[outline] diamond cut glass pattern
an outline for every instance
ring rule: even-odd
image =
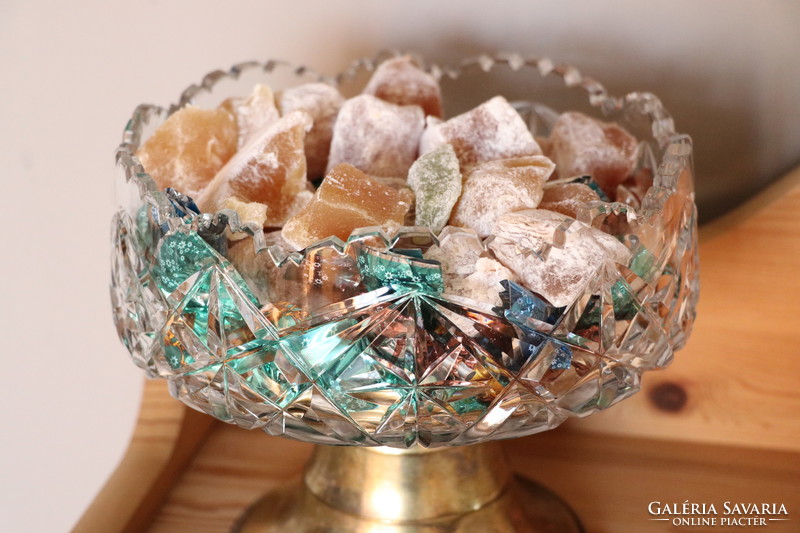
[[[557,307],[515,281],[503,281],[498,306],[448,293],[445,273],[439,263],[422,255],[440,241],[425,228],[400,228],[389,235],[376,228],[357,229],[346,243],[334,238],[295,253],[267,243],[262,229],[240,223],[235,213],[200,214],[157,189],[134,155],[138,146],[170,112],[188,104],[212,106],[232,94],[247,94],[255,77],[280,91],[279,79],[338,83],[343,92],[380,61],[361,61],[334,80],[275,62],[239,65],[187,90],[170,110],[141,105],[128,124],[118,154],[120,208],[112,223],[111,298],[117,332],[135,362],[151,377],[168,379],[171,394],[193,408],[239,426],[318,443],[393,447],[459,445],[520,436],[553,428],[569,417],[584,417],[637,393],[642,372],[666,367],[690,334],[698,292],[698,265],[691,140],[674,132],[672,121],[654,96],[638,92],[617,99],[573,68],[554,67],[550,61],[510,56],[483,56],[454,67],[429,66],[429,71],[440,79],[444,93],[458,94],[461,86],[494,76],[531,84],[530,99],[536,101],[535,85],[540,78],[562,76],[566,86],[561,90],[590,104],[598,118],[621,122],[640,138],[640,164],[656,168],[654,184],[638,206],[595,201],[578,209],[577,220],[616,238],[631,252],[625,265],[607,259],[568,305]],[[232,236],[243,237],[264,269],[264,279],[234,268],[220,232],[223,222]],[[546,135],[556,116],[557,103],[513,103],[535,135]],[[539,251],[528,251],[530,261],[547,261],[548,249],[563,247],[566,228],[558,229]],[[492,257],[488,238],[483,245],[481,256]]]

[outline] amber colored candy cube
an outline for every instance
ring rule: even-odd
[[[342,163],[348,163],[370,175],[388,177],[405,177],[416,158],[420,139],[424,126],[424,114],[419,106],[400,106],[386,102],[370,95],[360,95],[346,101],[339,112],[334,127],[328,164],[328,170]]]
[[[537,208],[557,212],[572,218],[577,218],[578,209],[583,205],[589,202],[601,200],[598,195],[591,187],[582,183],[559,183],[546,186],[543,191],[543,196]]]
[[[340,164],[333,168],[324,179],[313,200],[298,213],[287,221],[282,231],[283,238],[296,249],[301,249],[333,235],[345,241],[356,228],[371,226],[401,226],[413,200],[413,194],[408,190],[398,190],[380,183],[353,166],[348,164]]]
[[[426,115],[442,117],[442,99],[439,84],[433,77],[415,65],[408,55],[387,60],[380,64],[373,74],[362,94],[373,95],[385,101],[402,106],[409,105],[416,105],[422,108]]]
[[[338,113],[344,102],[344,98],[336,88],[324,83],[310,83],[287,89],[276,96],[281,113],[285,115],[296,110],[303,110],[311,116],[313,123],[311,130],[306,134],[305,145],[308,179],[314,179],[324,176],[327,165],[334,125]]]
[[[225,109],[207,110],[189,106],[181,109],[172,114],[147,140],[139,149],[136,154],[147,172],[161,189],[171,187],[189,196],[196,197],[205,186],[211,181],[217,172],[236,153],[237,141],[237,128],[235,118]]]
[[[283,117],[262,131],[238,152],[218,173],[197,201],[203,211],[216,211],[230,205],[230,198],[246,203],[256,202],[267,206],[266,219],[262,222],[265,227],[280,227],[290,215],[297,196],[307,189],[304,144],[305,133],[311,126],[311,119],[304,111],[295,111]]]
[[[486,161],[542,154],[541,150],[519,113],[502,96],[497,96],[467,112],[440,123],[430,119],[421,142],[422,153],[426,153],[445,143],[451,144],[455,150],[462,167]]]
[[[461,195],[453,210],[448,224],[473,229],[483,238],[489,235],[495,222],[501,215],[518,210],[537,207],[542,197],[542,187],[554,170],[554,163],[542,155],[483,162],[465,170]]]
[[[280,115],[276,106],[273,92],[267,85],[257,84],[248,98],[230,98],[224,101],[220,107],[225,109],[232,113],[236,119],[238,128],[238,141],[237,145],[240,149],[256,136],[262,130],[279,119]]]
[[[614,197],[618,185],[626,180],[637,165],[637,140],[619,125],[600,121],[578,112],[567,112],[559,116],[551,131],[548,155],[556,162],[559,178],[566,178],[578,175],[591,175],[609,197]]]

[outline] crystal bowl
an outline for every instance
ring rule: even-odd
[[[537,136],[546,135],[560,111],[577,110],[622,125],[639,139],[639,164],[654,171],[653,185],[639,203],[592,202],[581,206],[574,224],[558,228],[541,250],[519,249],[533,261],[547,261],[548,253],[584,223],[614,236],[631,251],[627,265],[606,261],[569,305],[558,307],[521,286],[505,280],[499,306],[444,292],[441,270],[434,262],[419,260],[419,252],[447,239],[478,240],[474,232],[447,230],[438,236],[421,227],[405,227],[387,234],[379,228],[360,228],[345,242],[333,237],[297,253],[283,249],[259,228],[240,223],[232,210],[197,215],[157,187],[135,156],[138,147],[170,113],[188,104],[212,108],[228,97],[247,94],[255,83],[265,83],[277,90],[313,80],[336,85],[346,97],[357,94],[383,56],[355,62],[346,72],[331,78],[281,62],[250,62],[212,73],[182,93],[177,103],[167,108],[141,104],[131,116],[117,153],[119,211],[114,215],[111,295],[117,332],[136,363],[151,377],[166,378],[172,395],[188,405],[229,423],[314,443],[394,447],[462,445],[531,434],[556,427],[568,417],[582,417],[604,409],[638,392],[642,372],[665,367],[690,335],[698,293],[697,223],[690,137],[675,132],[673,122],[657,97],[637,91],[617,98],[573,67],[513,54],[475,57],[451,66],[430,64],[425,68],[440,81],[449,117],[499,94],[511,101]],[[479,242],[487,255],[490,238]],[[229,250],[227,236],[238,240]]]

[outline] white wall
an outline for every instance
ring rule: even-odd
[[[597,2],[592,0],[552,2],[396,1],[213,2],[208,0],[43,2],[0,0],[0,198],[4,200],[0,234],[0,353],[4,371],[0,433],[0,531],[65,531],[73,524],[119,459],[131,431],[140,392],[140,375],[116,339],[110,319],[107,291],[113,152],[129,112],[140,102],[170,103],[185,86],[212,69],[247,59],[284,58],[333,74],[354,58],[385,48],[413,49],[436,61],[446,61],[484,51],[513,50],[571,62],[618,94],[635,89],[657,92],[675,116],[679,130],[689,132],[696,141],[699,198],[705,218],[719,213],[800,160],[800,66],[795,58],[800,46],[800,3],[793,1],[682,0]]]

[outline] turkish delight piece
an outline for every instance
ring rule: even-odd
[[[505,279],[516,281],[515,275],[494,259],[487,257],[485,248],[480,238],[473,231],[451,226],[447,226],[439,235],[439,244],[429,247],[423,258],[440,262],[444,281],[445,293],[457,295],[493,305],[500,305],[500,293],[503,289],[499,282]]]
[[[529,156],[516,158],[484,162],[468,169],[464,177],[461,196],[455,206],[449,221],[450,225],[472,228],[482,237],[490,235],[494,223],[498,217],[506,213],[523,209],[537,207],[542,197],[542,187],[554,169],[554,162],[543,156]]]
[[[426,259],[438,261],[442,266],[443,274],[447,282],[448,276],[456,276],[465,277],[475,272],[475,265],[478,259],[486,250],[481,240],[474,231],[447,225],[438,236],[439,244],[429,247],[422,256]]]
[[[462,279],[450,280],[449,287],[446,283],[446,292],[469,298],[496,306],[502,305],[500,294],[504,289],[500,282],[506,280],[516,282],[517,278],[513,273],[496,260],[486,257],[480,257],[475,264],[475,272]]]
[[[237,144],[237,128],[235,118],[225,109],[206,110],[190,106],[176,111],[155,131],[139,149],[136,154],[147,172],[161,189],[171,187],[185,194],[196,198],[200,192],[213,178],[217,172],[236,152]]]
[[[331,236],[346,240],[354,229],[371,226],[401,226],[413,200],[413,192],[406,190],[398,190],[375,181],[352,165],[340,164],[332,169],[326,176],[311,202],[286,222],[282,232],[284,239],[293,247],[298,250]]]
[[[545,210],[535,209],[505,214],[498,219],[493,229],[494,239],[489,245],[498,260],[518,277],[524,286],[544,297],[554,306],[561,307],[569,305],[579,297],[593,278],[608,260],[626,265],[631,255],[628,248],[611,236],[561,214]]]
[[[441,123],[429,122],[422,144],[426,152],[445,142],[451,144],[455,150],[462,167],[492,160],[542,154],[541,150],[519,113],[502,96],[497,96],[469,111]]]
[[[340,108],[344,102],[344,98],[336,88],[324,83],[310,83],[287,89],[277,95],[278,105],[283,116],[295,110],[303,110],[311,116],[313,124],[305,139],[305,149],[308,179],[315,179],[324,175],[326,169],[333,131],[333,126]]]
[[[268,208],[265,204],[257,202],[247,202],[239,200],[234,197],[224,198],[216,210],[229,209],[237,213],[240,223],[245,224],[252,223],[262,227],[266,224]],[[248,236],[245,232],[239,233],[231,233],[230,240],[237,240],[242,239]]]
[[[415,206],[416,202],[414,198],[414,192],[410,187],[405,177],[395,177],[369,176],[375,181],[399,191],[404,191],[404,194],[409,195],[412,197],[411,205],[403,223],[404,226],[413,226],[417,225],[415,221]]]
[[[425,128],[420,137],[419,150],[419,154],[426,154],[434,150],[440,146],[448,143],[438,126],[444,123],[444,121],[437,117],[428,115],[425,120]]]
[[[411,191],[411,189],[406,178],[404,177],[394,177],[374,176],[370,175],[370,178],[380,183],[393,188],[397,190],[403,189]]]
[[[240,149],[256,136],[263,129],[279,119],[280,115],[276,106],[274,95],[269,86],[261,84],[257,84],[250,95],[246,98],[229,98],[219,106],[231,112],[236,119],[238,130],[238,140],[237,145]]]
[[[415,65],[409,56],[403,56],[385,61],[376,69],[362,94],[369,94],[391,103],[399,105],[416,105],[422,108],[426,115],[442,117],[442,103],[441,92],[438,82],[430,75]]]
[[[559,176],[564,177],[590,173],[609,197],[613,197],[618,185],[626,180],[637,165],[637,140],[617,124],[603,122],[578,112],[568,112],[560,115],[553,127],[550,137],[549,155],[556,163]]]
[[[235,242],[231,242],[225,255],[246,281],[260,302],[266,302],[272,299],[272,289],[281,284],[280,270],[275,264],[266,250],[256,254],[253,239],[243,239]],[[274,245],[285,247],[285,243],[282,239],[280,230],[264,234],[267,247]]]
[[[429,227],[434,233],[438,233],[445,225],[450,217],[453,208],[462,192],[462,178],[458,160],[452,146],[447,143],[440,147],[422,156],[411,166],[408,176],[408,184],[415,194],[415,202],[416,225]]]
[[[305,133],[311,126],[311,118],[304,111],[296,111],[286,115],[263,130],[236,154],[217,174],[196,202],[205,211],[215,211],[221,209],[233,199],[245,203],[255,202],[268,206],[263,223],[264,227],[280,227],[290,215],[298,194],[307,190],[305,158],[303,144]]]
[[[577,218],[578,209],[583,205],[589,202],[601,200],[599,196],[592,188],[585,184],[581,183],[559,183],[548,186],[544,186],[543,195],[538,208],[557,212],[572,218]]]
[[[400,106],[386,102],[370,95],[360,95],[346,101],[339,112],[334,127],[328,164],[328,170],[342,163],[350,164],[370,175],[395,177],[405,176],[416,158],[419,142],[424,126],[424,114],[419,106]]]

